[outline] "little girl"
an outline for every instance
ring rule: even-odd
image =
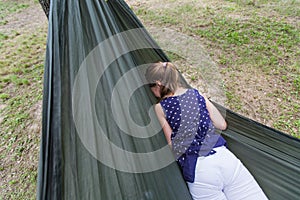
[[[179,72],[171,62],[159,62],[150,65],[147,70],[145,75],[152,92],[160,101],[155,106],[156,113],[168,143],[172,148],[176,159],[181,169],[184,178],[187,183],[193,199],[210,200],[221,200],[225,199],[232,200],[265,200],[267,198],[253,177],[241,162],[236,156],[226,148],[226,141],[217,131],[226,129],[227,125],[225,120],[215,106],[195,89],[190,89],[184,88],[179,85]]]

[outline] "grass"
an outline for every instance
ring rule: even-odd
[[[39,133],[33,132],[28,132],[23,130],[30,130],[31,123],[37,123],[31,113],[34,107],[42,98],[42,83],[44,58],[43,58],[46,34],[44,29],[37,30],[38,34],[33,34],[29,33],[10,38],[5,43],[3,48],[4,52],[1,51],[1,57],[0,70],[1,75],[0,82],[0,103],[6,106],[0,112],[3,117],[0,127],[1,131],[1,156],[5,157],[6,162],[1,164],[2,170],[0,171],[7,173],[5,176],[9,180],[8,185],[2,185],[1,188],[14,188],[12,193],[5,197],[9,199],[30,199],[24,197],[32,196],[35,190],[35,186],[37,171],[36,165],[38,156],[36,151],[32,152],[39,144]],[[16,172],[10,170],[11,166],[14,162],[19,162],[27,157],[29,162],[35,162],[28,165],[26,164]],[[18,188],[19,184],[28,187],[25,191]],[[28,159],[28,154],[31,155]],[[14,47],[19,46],[18,49]]]
[[[29,30],[13,30],[0,33],[0,131],[0,159],[1,157],[0,168],[1,183],[0,190],[0,199],[35,199],[37,171],[38,152],[40,132],[33,127],[40,122],[36,119],[41,113],[34,113],[37,105],[42,100],[42,82],[47,28],[45,24],[33,31]],[[6,25],[5,20],[9,16],[20,12],[30,6],[29,3],[22,4],[12,1],[0,2],[0,26]]]
[[[1,1],[0,4],[0,25],[4,25],[8,23],[8,21],[4,18],[7,16],[12,13],[15,13],[20,12],[24,9],[29,7],[29,4],[17,2],[7,1]]]
[[[215,1],[187,1],[179,4],[174,1],[166,1],[167,6],[155,7],[144,4],[137,6],[134,10],[146,26],[168,27],[194,37],[202,43],[208,51],[211,57],[216,61],[225,80],[225,93],[227,97],[226,106],[232,110],[242,114],[294,136],[300,138],[299,109],[300,100],[299,95],[299,77],[300,71],[299,67],[300,57],[300,29],[299,25],[300,9],[300,1],[278,1],[224,0],[219,3]],[[254,109],[254,113],[250,114],[249,105]],[[247,99],[248,95],[252,95],[253,99]]]

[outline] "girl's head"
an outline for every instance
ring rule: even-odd
[[[168,62],[159,62],[151,64],[147,69],[145,75],[151,89],[155,96],[159,98],[163,98],[167,95],[174,94],[176,90],[178,87],[179,79],[179,75],[178,71],[174,65],[172,63]]]

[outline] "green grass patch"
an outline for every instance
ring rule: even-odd
[[[9,22],[4,18],[7,16],[11,14],[19,12],[29,7],[29,4],[17,2],[15,1],[0,1],[0,27],[1,25],[5,25]]]
[[[5,174],[5,181],[1,187],[4,188],[9,188],[6,194],[0,194],[0,199],[35,199],[36,195],[36,184],[38,151],[35,150],[39,145],[39,133],[34,133],[30,127],[34,124],[37,123],[35,117],[32,113],[34,108],[42,99],[42,86],[47,28],[46,26],[41,26],[44,28],[38,28],[32,33],[31,31],[19,33],[17,32],[11,32],[6,38],[0,38],[0,41],[6,40],[2,44],[0,51],[0,105],[4,105],[0,111],[0,115],[3,116],[1,120],[0,127],[1,160],[6,160],[0,164],[1,173]],[[14,166],[17,161],[19,166]]]
[[[250,6],[258,8],[267,8],[267,9],[269,12],[274,11],[278,12],[280,15],[287,16],[295,17],[296,16],[300,16],[300,1],[298,0],[287,0],[289,1],[281,0],[225,0],[228,2],[233,2],[237,4],[242,7],[245,6]]]
[[[273,126],[282,131],[293,135],[297,135],[298,128],[295,120],[300,117],[297,113],[300,113],[299,108],[295,108],[291,103],[300,104],[300,99],[298,94],[300,82],[299,75],[300,50],[300,29],[298,21],[299,17],[300,1],[234,0],[227,0],[220,2],[215,1],[191,2],[181,2],[180,4],[169,0],[167,1],[168,7],[156,7],[138,6],[135,11],[144,23],[147,29],[147,25],[154,25],[158,27],[169,27],[185,34],[194,36],[201,41],[212,57],[222,69],[219,70],[224,74],[227,100],[227,104],[229,108],[247,115],[250,111],[244,109],[244,105],[258,104],[259,98],[268,95],[272,98],[272,103],[278,107],[278,117],[274,117],[272,112],[264,109],[262,105],[254,105],[253,108],[256,116],[260,116],[267,121],[274,119]],[[241,85],[247,87],[248,84],[254,84],[262,87],[267,82],[271,85],[259,90],[253,91],[258,97],[251,102],[244,102]],[[256,80],[261,82],[256,83],[254,78],[250,77],[258,73],[263,80]],[[276,92],[278,86],[281,91],[278,96]],[[286,98],[282,96],[282,93],[286,94]],[[290,113],[286,116],[284,113]],[[239,77],[235,76],[239,73]]]

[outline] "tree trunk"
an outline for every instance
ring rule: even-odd
[[[48,19],[50,7],[50,0],[39,0],[40,3]]]

